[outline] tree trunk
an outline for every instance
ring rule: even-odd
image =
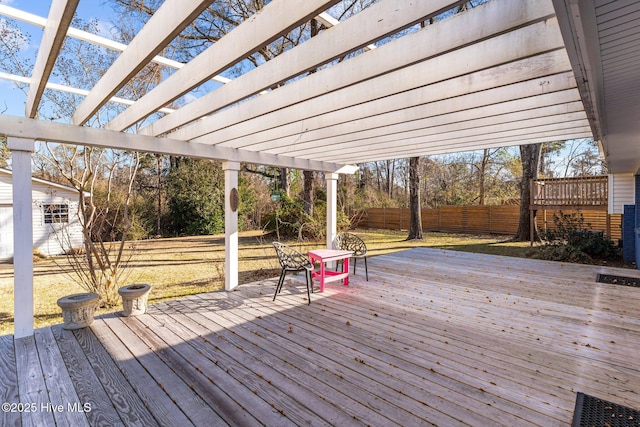
[[[485,186],[485,176],[490,154],[489,149],[484,149],[480,167],[479,172],[479,205],[484,206],[485,204],[486,191]]]
[[[406,240],[422,240],[423,238],[421,219],[420,192],[420,186],[419,163],[420,157],[413,157],[409,159],[409,197],[410,219],[410,225],[409,234]]]
[[[280,187],[282,192],[288,196],[289,194],[289,184],[288,175],[289,171],[288,168],[281,168],[280,171]]]
[[[520,213],[518,230],[513,240],[520,241],[525,241],[530,240],[531,234],[531,219],[535,217],[536,212],[530,210],[531,191],[530,190],[530,180],[537,178],[538,168],[541,150],[541,143],[520,146],[521,159],[522,163],[522,179],[520,183]]]
[[[304,170],[303,173],[303,204],[304,212],[310,216],[314,215],[313,214],[313,207],[314,175],[313,171]]]

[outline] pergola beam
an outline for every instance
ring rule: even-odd
[[[336,58],[341,57],[397,31],[401,30],[431,16],[450,4],[450,0],[440,0],[433,2],[407,2],[403,0],[396,0],[375,4],[338,25],[335,19],[331,20],[333,27],[246,73],[229,83],[189,103],[172,114],[159,119],[139,132],[150,135],[161,135],[185,124],[205,116],[310,70],[314,69]],[[168,96],[153,103],[162,106],[167,102]],[[208,49],[213,53],[222,46],[217,44]],[[123,125],[114,123],[117,118],[110,124],[114,129]],[[166,85],[163,83],[151,92],[159,91]],[[184,86],[181,90],[174,89],[172,94],[189,89]],[[268,8],[259,17],[268,17],[264,15]],[[234,32],[243,28],[241,24]],[[329,17],[327,13],[319,15]],[[255,21],[250,25],[256,25]]]
[[[429,148],[441,147],[443,145],[457,146],[461,144],[473,143],[480,144],[485,141],[506,137],[534,135],[559,129],[578,128],[589,125],[583,111],[566,115],[561,115],[524,120],[520,122],[511,122],[443,133],[431,134],[429,130],[411,133],[391,135],[372,142],[367,148],[368,155],[374,156],[387,153],[391,150],[395,149],[400,152],[407,150],[418,149],[422,146]],[[355,148],[338,152],[331,156],[332,160],[341,159],[347,159],[361,154],[363,148]],[[317,157],[328,157],[317,153],[302,157],[313,159]],[[400,143],[402,148],[397,149]]]
[[[326,108],[327,112],[317,111],[312,102],[299,105],[295,108],[286,109],[263,116],[263,121],[253,120],[245,122],[241,128],[237,126],[220,130],[214,134],[193,140],[198,142],[209,143],[217,142],[219,145],[237,148],[260,142],[264,137],[261,132],[277,138],[278,135],[290,135],[290,150],[295,151],[298,141],[304,145],[304,134],[308,131],[329,127],[343,123],[347,126],[364,118],[396,112],[394,120],[403,120],[401,110],[416,106],[424,105],[423,109],[415,110],[424,114],[424,109],[437,113],[438,109],[432,109],[428,104],[433,103],[443,109],[442,113],[449,112],[458,105],[469,108],[469,98],[476,101],[486,95],[483,106],[495,102],[491,97],[494,91],[499,100],[508,100],[519,94],[515,91],[507,88],[496,87],[497,75],[503,85],[513,85],[523,82],[529,82],[529,87],[521,93],[543,93],[575,87],[575,82],[569,73],[570,65],[564,52],[558,50],[543,54],[535,58],[528,58],[420,87],[391,93],[386,96],[374,96],[372,100],[367,101],[367,94],[364,87],[362,91],[347,90],[345,94],[327,101],[333,103],[332,108]],[[428,63],[422,63],[405,72],[409,74],[428,73],[430,68]],[[407,86],[397,79],[391,81],[388,86],[400,85]],[[420,116],[412,115],[413,120]],[[238,135],[239,130],[244,132]]]
[[[78,4],[79,0],[52,0],[49,14],[40,45],[38,50],[38,54],[33,68],[31,80],[33,84],[31,84],[27,96],[25,113],[26,117],[35,118],[41,98],[62,46],[68,29]]]
[[[56,91],[75,94],[83,96],[87,96],[90,91],[82,89],[49,82],[47,82],[44,88]],[[32,81],[32,78],[21,76],[0,72],[0,79],[30,85]],[[133,105],[134,101],[118,97],[112,97],[108,101],[125,105]],[[164,113],[172,113],[173,110],[166,108],[159,110]]]
[[[73,27],[69,27],[66,35],[69,37],[120,52],[126,51],[127,45],[101,36],[78,29]],[[5,4],[0,4],[0,15],[6,16],[10,18],[15,19],[44,28],[47,22],[47,19],[36,15],[13,8]],[[151,61],[160,65],[166,66],[171,68],[178,69],[182,68],[186,64],[161,56],[155,56]],[[227,83],[230,79],[220,76],[215,76],[211,79],[221,83]]]
[[[157,54],[170,42],[205,9],[209,6],[210,1],[204,0],[166,0],[134,38],[127,48],[117,59],[97,83],[73,115],[73,124],[82,125],[103,105]]]
[[[400,140],[393,146],[371,152],[371,153],[339,157],[346,162],[350,158],[357,158],[359,163],[392,158],[405,158],[419,156],[469,151],[495,147],[503,147],[533,143],[532,141],[544,142],[591,137],[590,126],[583,120],[541,127],[538,128],[523,129],[498,133],[494,135],[486,135],[482,138],[474,137],[463,138],[456,140],[434,141],[431,145],[422,140],[409,141]],[[398,144],[402,144],[402,149],[398,149]]]
[[[236,148],[270,152],[276,154],[281,152],[296,153],[309,147],[316,147],[324,143],[329,147],[333,144],[351,142],[364,138],[383,135],[409,123],[407,130],[424,124],[432,124],[470,120],[522,110],[530,110],[551,105],[562,105],[580,100],[579,94],[569,72],[539,78],[511,84],[492,89],[484,89],[482,72],[475,75],[440,83],[429,89],[430,94],[451,94],[442,100],[432,99],[423,91],[411,91],[400,95],[315,117],[305,121],[306,131],[300,133],[301,124],[298,122],[254,134],[244,140],[245,144]],[[514,72],[513,77],[523,76]],[[422,102],[416,106],[417,98]],[[251,144],[247,144],[247,139],[251,139]]]
[[[106,127],[113,130],[123,130],[149,115],[212,77],[237,63],[260,48],[270,43],[339,1],[340,0],[291,0],[270,2],[257,14],[246,20],[159,85],[141,98],[132,106],[109,122]]]
[[[579,100],[572,103],[551,105],[546,107],[539,107],[532,109],[466,119],[467,111],[395,125],[356,134],[345,135],[341,140],[320,141],[316,144],[308,145],[306,149],[297,149],[289,154],[298,157],[309,158],[324,157],[328,151],[341,147],[339,151],[341,155],[355,154],[365,149],[369,151],[375,151],[378,146],[396,142],[401,138],[405,140],[433,135],[453,139],[464,133],[473,132],[496,132],[507,127],[514,129],[519,128],[529,128],[536,125],[532,123],[546,124],[583,119],[587,119]],[[480,114],[484,108],[480,108],[476,113]],[[464,121],[457,121],[458,117]]]
[[[563,42],[551,19],[437,56],[427,48],[415,50],[415,46],[436,46],[446,48],[452,47],[449,40],[439,38],[444,32],[429,32],[430,27],[330,68],[322,70],[301,80],[280,88],[262,96],[225,110],[175,132],[170,136],[180,139],[190,139],[218,143],[225,141],[221,135],[228,139],[275,127],[390,96],[471,73],[494,68],[504,64],[522,59],[535,62],[535,56],[561,48]],[[498,79],[504,76],[494,73],[492,83],[494,88]],[[196,135],[213,132],[200,138]],[[451,63],[462,64],[457,67],[451,67]]]
[[[7,136],[68,144],[92,146],[189,157],[251,163],[272,166],[306,170],[327,171],[339,171],[346,165],[329,162],[298,159],[289,156],[268,154],[259,152],[212,146],[184,141],[133,134],[47,121],[31,119],[3,114],[0,118],[0,127],[1,133]]]
[[[527,135],[523,137],[515,137],[499,139],[484,142],[480,144],[471,143],[471,144],[455,146],[438,146],[432,148],[425,146],[415,150],[403,152],[399,152],[381,158],[377,157],[371,157],[363,158],[361,163],[364,163],[383,160],[404,159],[411,157],[448,154],[495,148],[503,148],[507,147],[525,145],[555,141],[562,141],[574,139],[592,138],[591,130],[581,126],[581,127],[573,129],[564,129],[537,135]]]

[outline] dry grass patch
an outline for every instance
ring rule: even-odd
[[[153,303],[188,295],[224,289],[224,235],[216,235],[149,240],[136,242],[134,255],[129,265],[130,273],[125,284],[138,283],[147,283],[153,286],[149,302]],[[524,256],[529,249],[528,243],[507,242],[505,236],[478,236],[442,233],[425,233],[424,241],[405,241],[407,233],[384,230],[357,230],[356,233],[366,241],[371,256],[418,247],[431,247],[514,256]],[[36,262],[34,272],[35,326],[40,327],[62,322],[61,312],[55,301],[63,296],[86,291],[69,276],[70,270],[65,257],[56,257],[55,262],[50,259]],[[273,236],[265,236],[259,232],[240,233],[239,280],[241,284],[279,276],[280,268],[271,243]],[[0,267],[0,335],[10,334],[13,330],[13,269],[11,265]],[[304,253],[310,249],[325,246],[324,241],[311,241],[299,242],[286,242]],[[97,314],[121,311],[121,307],[117,306],[109,309],[98,309]]]

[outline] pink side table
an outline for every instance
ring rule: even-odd
[[[320,271],[312,271],[312,278],[316,277],[320,279],[320,292],[323,292],[325,283],[344,279],[344,285],[348,287],[349,261],[349,257],[354,253],[351,251],[324,249],[308,251],[308,253],[312,266],[315,260],[319,261],[320,267]],[[326,269],[325,262],[343,260],[344,264],[344,272],[331,271]]]

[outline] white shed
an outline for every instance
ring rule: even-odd
[[[75,189],[51,182],[32,177],[32,210],[33,232],[33,247],[46,255],[59,255],[69,248],[69,241],[72,247],[81,247],[83,243],[82,229],[78,217],[78,194]],[[13,197],[12,172],[5,169],[0,169],[0,260],[12,259],[14,252],[13,227]],[[68,242],[61,245],[61,241]]]

